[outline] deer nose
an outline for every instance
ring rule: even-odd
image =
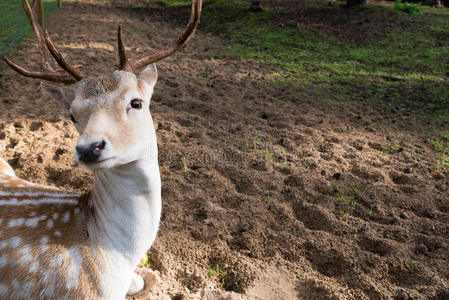
[[[100,156],[101,156],[101,152],[105,147],[106,144],[105,141],[101,141],[103,142],[99,142],[93,143],[87,146],[76,146],[76,150],[79,161],[86,163],[91,163],[97,161]]]

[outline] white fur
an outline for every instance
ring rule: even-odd
[[[10,239],[10,244],[13,248],[17,248],[20,244],[21,242],[21,238],[16,236],[11,238]]]
[[[160,180],[158,166],[147,159],[119,167],[97,172],[93,192],[93,199],[96,209],[96,224],[90,224],[89,231],[103,251],[107,264],[102,271],[103,277],[101,283],[102,299],[123,299],[132,283],[134,269],[155,239],[159,224],[161,209]],[[105,230],[97,230],[101,227]],[[110,193],[106,193],[109,189]]]
[[[21,191],[17,192],[4,191],[0,190],[0,196],[4,196],[21,197],[25,196],[30,197],[40,197],[38,198],[47,197],[55,198],[66,197],[75,197],[80,195],[81,194],[71,193],[67,193],[51,192],[53,193],[45,192],[25,192]]]
[[[0,284],[0,295],[4,296],[5,295],[8,293],[8,287],[2,284]]]
[[[131,284],[128,290],[127,295],[134,295],[140,293],[144,288],[144,282],[143,278],[139,275],[135,273],[132,274]]]
[[[0,257],[0,268],[1,268],[5,266],[7,262],[7,258],[5,257]]]
[[[33,218],[27,219],[27,221],[25,223],[26,226],[29,227],[36,227],[39,221],[39,218],[35,217]]]
[[[73,199],[50,198],[48,199],[45,198],[41,199],[23,200],[19,200],[16,198],[11,198],[7,200],[0,200],[0,206],[14,205],[15,206],[27,205],[50,204],[70,204],[77,205],[79,200]]]
[[[14,177],[16,176],[13,169],[12,169],[6,161],[1,158],[0,159],[0,165],[4,166],[6,167],[2,170],[3,174],[4,174]],[[2,177],[3,179],[3,176]]]
[[[79,252],[78,246],[74,246],[69,249],[67,253],[70,258],[71,258],[71,265],[69,269],[68,270],[68,278],[67,287],[68,289],[77,288],[79,283],[79,273],[82,262],[82,257]]]

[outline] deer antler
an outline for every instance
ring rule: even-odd
[[[36,5],[36,0],[30,5],[27,0],[22,0],[23,7],[29,19],[31,25],[35,33],[40,49],[42,60],[43,72],[30,71],[18,65],[5,57],[1,58],[12,68],[19,73],[28,77],[37,78],[52,82],[59,83],[69,84],[77,82],[86,76],[76,68],[78,66],[72,66],[66,61],[64,57],[54,45],[49,36],[47,31],[44,32],[36,20],[34,12]],[[149,54],[145,54],[134,58],[127,59],[123,37],[122,26],[118,27],[118,44],[120,64],[120,70],[133,72],[147,65],[162,59],[185,47],[192,38],[200,21],[201,10],[202,6],[202,0],[192,0],[190,20],[184,33],[168,47]],[[68,74],[63,73],[65,70]]]
[[[22,3],[31,25],[35,33],[40,49],[42,60],[42,66],[45,72],[30,71],[18,65],[5,57],[2,57],[7,64],[16,71],[21,74],[28,77],[37,78],[52,82],[68,84],[74,83],[85,77],[81,72],[67,62],[61,53],[56,49],[46,30],[43,35],[43,30],[36,21],[34,12],[36,5],[36,0],[34,0],[31,7],[27,0],[22,0]],[[65,70],[69,75],[64,73]]]
[[[168,47],[149,54],[145,54],[134,58],[127,58],[125,50],[125,46],[123,38],[123,34],[121,26],[118,27],[118,48],[120,64],[120,70],[133,72],[147,65],[169,56],[178,50],[184,48],[194,35],[196,29],[200,21],[201,10],[202,6],[202,0],[192,0],[191,9],[191,14],[189,22],[185,31],[182,36],[181,36]]]

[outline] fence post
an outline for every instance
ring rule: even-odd
[[[57,0],[57,4],[58,8],[62,8],[61,7],[62,3],[61,5],[61,0]]]
[[[44,28],[44,18],[43,5],[42,0],[37,0],[37,9],[38,21],[41,27]]]

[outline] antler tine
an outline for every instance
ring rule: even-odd
[[[67,72],[72,75],[75,79],[80,80],[86,76],[69,64],[62,55],[57,48],[56,48],[51,40],[47,30],[45,30],[45,43],[48,49],[55,59],[59,65],[60,66]]]
[[[7,58],[3,56],[3,60],[13,69],[22,75],[29,77],[36,78],[56,83],[71,84],[77,82],[78,80],[72,77],[70,77],[63,73],[51,73],[37,72],[26,70],[25,68],[21,67],[13,62]]]
[[[119,55],[120,69],[123,69],[125,66],[127,62],[127,60],[125,46],[123,38],[123,33],[121,25],[118,28],[118,49]]]
[[[34,12],[36,5],[37,1],[33,0],[31,8],[28,0],[22,0],[23,7],[35,34],[39,47],[42,59],[42,65],[44,69],[54,72],[58,70],[58,66],[55,61],[51,59],[51,56],[46,47],[41,26],[40,26],[36,20]]]
[[[145,54],[141,56],[134,58],[127,59],[125,54],[125,50],[121,28],[119,26],[119,34],[118,32],[119,42],[120,70],[128,71],[133,72],[149,64],[153,63],[162,59],[169,56],[175,52],[185,47],[187,44],[193,37],[200,20],[202,4],[202,0],[192,0],[192,7],[190,19],[186,29],[182,36],[175,41],[168,47],[164,49],[159,50],[149,54]]]
[[[33,0],[31,8],[34,12],[35,9],[37,4],[37,1],[35,0]]]
[[[55,47],[46,30],[43,34],[43,30],[37,22],[34,14],[34,10],[36,6],[36,0],[33,0],[31,7],[27,0],[22,0],[23,7],[37,38],[42,59],[42,64],[45,71],[43,72],[30,71],[18,65],[5,57],[2,57],[5,62],[13,69],[24,76],[41,79],[51,82],[69,84],[74,83],[85,77],[83,74],[74,67],[67,63],[61,53]],[[70,77],[66,74],[61,72],[65,70],[73,77]]]

